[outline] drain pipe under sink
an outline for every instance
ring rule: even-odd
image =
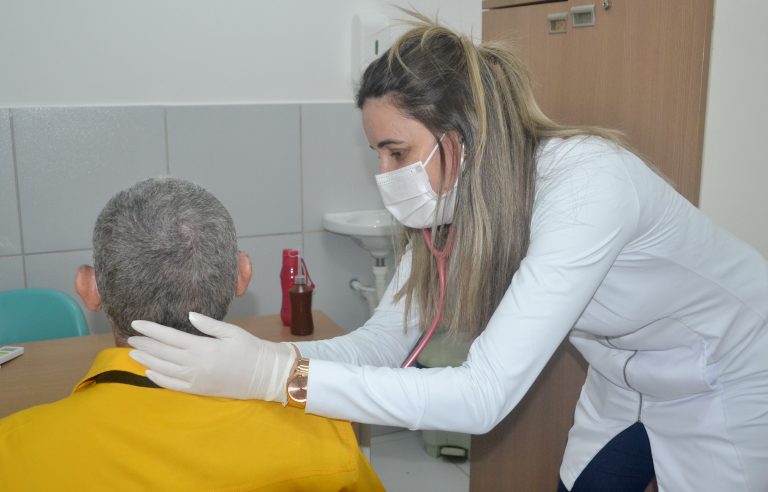
[[[366,286],[356,278],[351,279],[349,283],[350,288],[361,294],[367,300],[369,307],[369,313],[371,316],[383,296],[387,286],[387,276],[389,268],[386,265],[384,258],[375,258],[376,263],[372,270],[373,270],[375,285],[374,287]]]

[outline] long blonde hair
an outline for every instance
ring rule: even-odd
[[[469,37],[452,31],[415,12],[406,11],[416,19],[410,22],[412,28],[397,39],[389,50],[367,68],[362,78],[356,99],[359,109],[370,98],[388,97],[403,114],[422,123],[437,138],[451,131],[457,132],[464,146],[464,167],[458,179],[457,202],[451,227],[454,235],[447,271],[447,294],[442,316],[442,327],[451,333],[463,332],[473,337],[483,330],[508,288],[528,249],[536,182],[536,152],[541,140],[554,137],[568,138],[580,135],[596,135],[619,142],[618,133],[599,128],[562,126],[549,119],[536,104],[526,67],[511,49],[499,43],[475,44]],[[396,301],[405,298],[406,317],[414,305],[419,309],[421,329],[425,329],[437,310],[438,278],[435,260],[421,236],[421,230],[405,228],[398,249],[401,256],[407,245],[412,249],[411,273],[395,296]],[[438,249],[445,245],[448,228],[434,226],[433,241]],[[443,190],[446,166],[444,144],[440,143],[440,186]],[[453,149],[452,155],[459,155],[460,149]]]

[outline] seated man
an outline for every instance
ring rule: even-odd
[[[187,318],[190,310],[222,320],[234,295],[245,293],[251,274],[250,258],[238,250],[233,220],[219,201],[200,186],[171,177],[142,181],[112,198],[98,216],[93,237],[95,267],[81,266],[76,275],[76,288],[89,310],[104,308],[111,324],[117,347],[100,352],[87,375],[67,398],[53,403],[34,407],[0,420],[0,490],[301,490],[312,491],[384,489],[358,448],[350,423],[308,415],[301,410],[272,403],[201,397],[162,389],[143,376],[145,368],[129,358],[126,338],[136,334],[129,325],[132,319],[149,319],[199,335]]]

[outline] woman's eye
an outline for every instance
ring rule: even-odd
[[[391,151],[389,156],[399,162],[403,160],[405,157],[407,153],[406,151],[402,151],[398,150],[399,151]]]

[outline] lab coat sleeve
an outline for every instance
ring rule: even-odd
[[[300,342],[295,343],[304,357],[347,363],[357,365],[399,367],[417,341],[421,333],[418,327],[418,317],[414,308],[407,321],[407,331],[404,327],[406,320],[404,314],[404,299],[396,303],[392,298],[410,274],[410,251],[406,251],[392,279],[372,317],[361,327],[346,335],[327,340]]]
[[[460,367],[430,369],[373,367],[318,360],[310,361],[307,412],[367,423],[401,426],[413,429],[434,429],[481,434],[489,431],[516,406],[586,307],[622,249],[637,228],[639,209],[637,194],[617,151],[606,152],[588,160],[555,170],[541,181],[537,193],[529,250],[486,328],[473,342],[466,362]]]

